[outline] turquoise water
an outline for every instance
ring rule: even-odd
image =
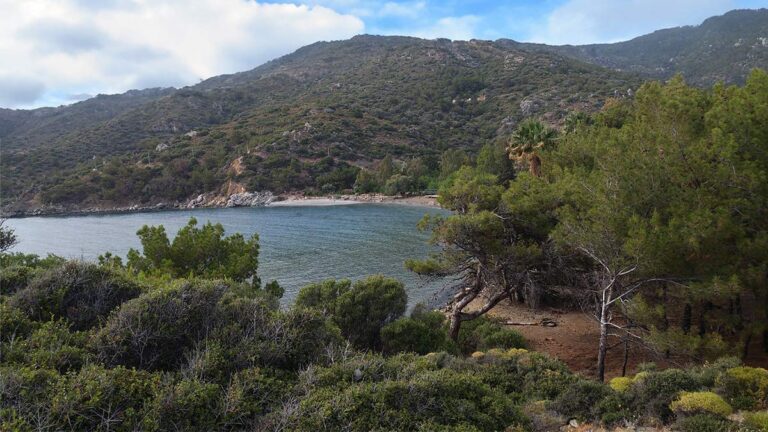
[[[259,274],[263,281],[277,280],[286,290],[283,303],[290,303],[298,290],[307,283],[332,278],[356,279],[378,273],[398,278],[407,286],[410,305],[420,302],[435,304],[435,294],[444,284],[440,281],[426,281],[404,269],[403,263],[406,258],[425,258],[433,249],[427,242],[429,234],[416,230],[416,223],[427,213],[445,213],[439,209],[399,205],[355,204],[357,205],[206,209],[123,214],[11,219],[6,223],[15,230],[20,242],[13,251],[44,255],[50,252],[64,257],[90,260],[107,251],[124,257],[130,248],[140,248],[136,232],[143,225],[164,225],[170,237],[193,216],[201,223],[209,221],[221,223],[229,234],[238,232],[248,236],[255,232],[259,234],[261,247]]]

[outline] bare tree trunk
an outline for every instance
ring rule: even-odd
[[[612,294],[612,286],[603,289],[602,294],[600,310],[600,323],[599,327],[600,331],[598,352],[597,369],[598,380],[602,382],[604,381],[605,371],[605,363],[607,351],[608,323],[609,304]]]

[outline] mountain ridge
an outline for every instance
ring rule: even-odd
[[[130,91],[119,95],[103,95],[68,106],[24,111],[0,109],[0,126],[3,212],[10,213],[54,205],[75,207],[140,205],[184,201],[203,193],[225,193],[235,183],[239,189],[254,190],[331,192],[351,188],[356,169],[370,168],[388,154],[403,164],[414,158],[424,159],[434,170],[435,158],[448,149],[462,149],[473,154],[483,143],[506,139],[517,121],[533,116],[557,126],[570,111],[597,111],[609,97],[623,97],[650,75],[616,70],[589,62],[575,54],[509,40],[485,41],[427,40],[404,36],[359,35],[347,40],[313,43],[248,71],[213,77],[189,87]],[[763,9],[751,14],[768,23],[768,16]],[[236,159],[245,167],[235,173],[229,168]]]

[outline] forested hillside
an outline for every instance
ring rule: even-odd
[[[250,190],[296,190],[337,191],[353,187],[358,167],[369,167],[388,154],[402,162],[419,157],[434,171],[437,158],[447,149],[477,150],[483,142],[504,137],[518,120],[535,114],[557,124],[571,110],[595,111],[608,96],[640,84],[638,79],[550,54],[521,51],[492,42],[428,41],[414,38],[361,36],[347,41],[314,44],[249,72],[215,78],[169,94],[94,124],[73,122],[53,140],[26,139],[26,128],[19,126],[3,138],[3,201],[22,205],[118,203],[151,203],[183,200],[200,193],[218,190],[230,179]]]
[[[518,122],[530,117],[561,129],[569,112],[596,112],[610,98],[629,98],[646,78],[668,78],[679,72],[692,84],[707,86],[717,81],[742,82],[752,67],[768,67],[768,12],[764,10],[736,11],[709,19],[699,26],[664,30],[622,43],[573,47],[554,47],[511,42],[427,40],[405,37],[358,36],[345,41],[315,43],[247,72],[215,77],[183,89],[153,89],[98,97],[65,107],[30,110],[0,110],[0,164],[3,213],[12,214],[37,209],[52,211],[123,206],[183,205],[203,193],[202,205],[222,204],[230,194],[248,191],[330,193],[342,191],[400,193],[435,189],[446,174],[445,166],[454,167],[489,141],[507,141]]]
[[[688,82],[700,86],[710,86],[719,81],[727,83],[742,83],[753,68],[768,68],[768,9],[753,10],[736,10],[706,20],[698,26],[688,26],[661,30],[624,42],[575,46],[551,46],[539,44],[512,44],[521,47],[556,53],[613,69],[634,72],[656,79],[667,79],[680,72]]]

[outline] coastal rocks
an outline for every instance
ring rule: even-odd
[[[269,204],[274,200],[274,196],[271,192],[268,191],[264,192],[247,192],[237,193],[230,195],[226,203],[225,207],[243,207],[264,206]]]
[[[189,209],[204,207],[245,207],[264,206],[269,204],[275,200],[274,196],[270,191],[260,192],[248,192],[243,189],[232,188],[236,192],[219,195],[213,193],[201,194],[187,202],[183,207]]]
[[[195,198],[191,200],[187,203],[185,207],[189,209],[190,209],[202,206],[205,202],[205,197],[202,193]]]

